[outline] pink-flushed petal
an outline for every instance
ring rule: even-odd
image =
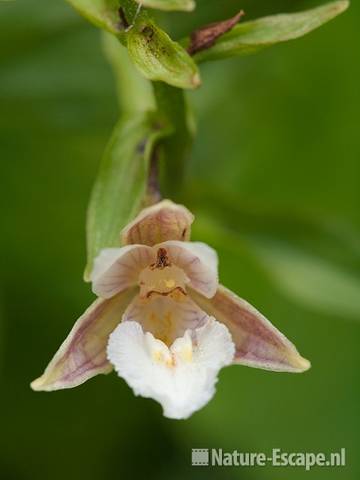
[[[151,246],[169,240],[176,240],[187,241],[190,237],[191,227],[194,217],[188,209],[181,205],[177,205],[169,200],[164,200],[156,204],[141,211],[139,215],[128,225],[124,228],[121,234],[121,240],[124,245],[131,244],[141,244]]]
[[[38,391],[50,391],[75,387],[83,383],[90,378],[98,374],[107,374],[113,369],[107,359],[106,349],[109,336],[119,323],[126,308],[136,293],[136,289],[130,289],[107,300],[97,299],[77,321],[67,337],[47,367],[42,376],[35,380],[31,384],[32,389]]]
[[[268,370],[283,372],[303,372],[310,368],[310,362],[301,357],[294,345],[260,313],[248,303],[223,286],[220,286],[214,298],[207,299],[195,292],[191,292],[191,296],[204,311],[226,325],[231,334],[236,347],[235,363]]]
[[[178,338],[183,336],[186,330],[193,330],[200,327],[207,321],[208,317],[188,295],[180,292],[175,292],[169,296],[153,295],[149,298],[143,298],[137,295],[130,304],[124,314],[123,321],[134,321],[140,323],[145,332],[150,332],[156,338],[162,341],[169,346]]]
[[[166,241],[153,248],[161,248],[165,249],[169,261],[184,271],[189,280],[189,286],[206,297],[210,298],[215,295],[218,287],[217,256],[216,252],[210,247],[205,244],[197,242]]]
[[[150,247],[143,245],[130,245],[120,248],[103,249],[95,260],[94,267],[91,278],[92,282],[92,290],[98,296],[104,298],[109,298],[126,289],[138,283],[139,275],[144,268],[150,265],[157,259],[154,250]]]

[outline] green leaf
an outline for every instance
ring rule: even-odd
[[[246,55],[253,54],[267,47],[301,37],[314,30],[343,12],[349,7],[349,0],[340,0],[313,9],[298,13],[290,14],[282,14],[266,17],[256,20],[236,25],[231,31],[223,35],[213,46],[194,55],[196,62],[210,61],[238,55]]]
[[[124,31],[124,27],[121,22],[119,14],[119,0],[67,0],[79,13],[96,26],[106,30],[116,35]]]
[[[186,89],[194,89],[200,85],[200,76],[196,64],[182,46],[175,42],[162,30],[149,20],[141,20],[127,33],[127,44],[130,57],[136,66],[145,77],[154,81],[162,81],[170,85]]]
[[[167,11],[191,11],[195,8],[195,4],[194,0],[135,0],[140,4],[141,4],[145,7],[147,7]]]
[[[228,225],[223,224],[224,218],[214,219],[214,215],[209,216],[202,208],[197,213],[192,232],[196,239],[207,242],[218,250],[220,254],[225,251],[232,261],[234,284],[246,290],[249,278],[255,276],[251,281],[257,290],[262,283],[262,288],[266,288],[264,274],[266,275],[270,287],[274,287],[290,300],[301,306],[320,313],[338,317],[349,320],[360,320],[360,277],[357,269],[353,269],[351,264],[326,255],[326,247],[324,254],[315,247],[317,243],[314,237],[310,244],[297,243],[294,239],[284,238],[283,234],[277,232],[276,236],[257,229],[251,233],[242,230],[240,234]],[[359,258],[358,244],[354,249],[350,247],[353,263],[357,263]],[[334,237],[333,241],[336,250],[347,249],[342,241]],[[220,269],[224,264],[220,261]],[[232,278],[228,272],[227,278]],[[331,233],[327,232],[329,238]]]
[[[280,289],[292,299],[310,308],[329,314],[344,317],[360,318],[360,278],[344,269],[321,258],[306,253],[300,250],[277,242],[260,241],[252,243],[252,247],[267,268],[268,272]]]
[[[120,120],[115,129],[103,157],[97,179],[94,186],[89,205],[87,220],[87,250],[88,254],[87,265],[84,276],[89,281],[94,259],[103,248],[120,246],[120,233],[122,229],[137,213],[141,207],[146,191],[150,158],[155,144],[158,139],[168,134],[169,130],[161,119],[152,114],[138,113]]]

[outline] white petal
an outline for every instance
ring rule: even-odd
[[[94,268],[91,276],[93,292],[97,295],[104,298],[109,298],[113,296],[117,293],[133,285],[137,284],[139,274],[143,268],[154,262],[156,257],[152,248],[142,245],[131,245],[120,248],[103,249],[95,260],[94,264]]]
[[[170,262],[183,269],[190,281],[190,286],[197,291],[206,297],[210,298],[215,295],[218,285],[218,274],[217,270],[218,264],[218,258],[215,250],[203,243],[194,242],[168,241],[157,245],[153,248],[164,248],[167,252],[168,257]]]
[[[113,364],[117,372],[133,389],[136,395],[156,399],[162,406],[166,417],[178,419],[186,418],[204,406],[214,395],[218,371],[223,367],[230,364],[233,358],[235,349],[227,328],[210,317],[205,325],[194,331],[187,330],[183,337],[176,340],[170,348],[160,341],[154,338],[151,333],[144,333],[140,325],[136,322],[122,322],[110,336],[107,352],[109,361]]]
[[[174,292],[173,296],[168,296],[154,295],[149,298],[135,297],[126,310],[123,317],[123,321],[135,321],[141,324],[144,331],[152,333],[157,338],[169,345],[178,337],[182,337],[187,329],[193,330],[203,325],[206,321],[208,317],[206,313],[199,308],[195,302],[188,296],[178,292]]]

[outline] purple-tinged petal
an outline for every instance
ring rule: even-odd
[[[283,372],[303,372],[310,368],[310,362],[301,357],[294,345],[260,313],[246,301],[240,298],[232,292],[221,285],[213,298],[208,299],[192,291],[191,296],[204,311],[226,325],[231,334],[236,347],[235,363],[268,370]]]
[[[131,244],[141,244],[151,246],[169,240],[179,240],[188,241],[190,237],[191,225],[194,219],[190,211],[183,206],[175,204],[169,200],[164,200],[156,204],[141,211],[139,215],[128,225],[124,228],[121,234],[121,238],[124,245]]]
[[[218,263],[218,258],[216,252],[212,248],[205,244],[200,242],[167,241],[155,246],[161,248],[165,249],[169,261],[184,271],[189,280],[189,284],[192,288],[208,298],[214,296],[218,287],[218,273],[217,269]]]
[[[115,248],[103,249],[95,260],[94,264],[94,268],[91,276],[93,292],[98,296],[104,298],[109,298],[126,289],[137,284],[140,272],[146,267],[150,265],[156,260],[156,256],[152,248],[144,245],[130,245],[120,248]]]
[[[137,291],[132,289],[121,293],[110,299],[106,300],[99,299],[94,302],[77,321],[67,337],[47,367],[43,375],[31,383],[32,389],[38,391],[50,391],[78,386],[95,375],[108,373],[113,369],[107,359],[106,350],[108,339],[110,334],[120,322],[124,311]]]

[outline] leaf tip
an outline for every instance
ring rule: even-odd
[[[192,88],[199,88],[197,87],[201,86],[201,78],[199,73],[197,72],[192,76],[191,80],[191,84]]]
[[[350,7],[350,0],[338,0],[336,1],[331,3],[325,4],[324,9],[324,11],[327,7],[327,11],[330,18],[334,18],[343,13]]]
[[[190,1],[186,4],[186,8],[185,6],[184,11],[189,12],[194,11],[194,10],[196,6],[195,1]]]
[[[331,16],[330,18],[334,18],[339,15],[346,11],[350,6],[350,0],[339,0],[325,5],[324,8],[328,7],[328,12],[329,12]]]
[[[350,0],[340,0],[340,1],[336,3],[338,3],[338,9],[339,13],[341,13],[347,10],[350,6]]]
[[[83,275],[83,281],[87,283],[91,281],[91,277],[92,265],[89,263],[88,263],[85,268]]]

